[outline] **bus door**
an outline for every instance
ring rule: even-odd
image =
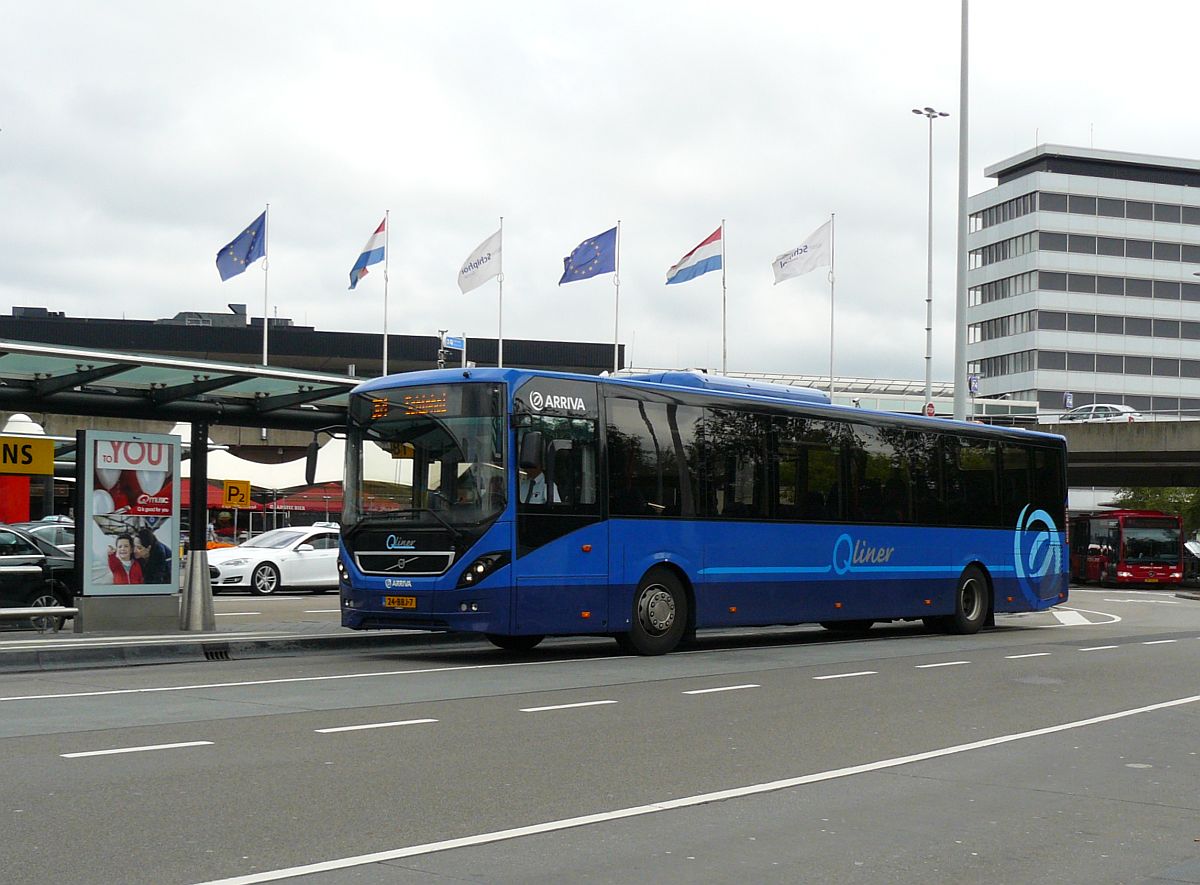
[[[607,524],[601,521],[596,384],[538,378],[524,384],[514,399],[517,532],[514,580],[513,632],[518,634],[608,632],[607,596],[609,544]]]

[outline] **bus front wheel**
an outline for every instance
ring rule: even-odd
[[[634,597],[630,631],[615,636],[619,645],[627,653],[645,655],[660,655],[670,652],[679,644],[687,628],[688,616],[688,602],[686,593],[677,576],[667,569],[658,568],[650,571],[641,579]]]
[[[544,635],[513,635],[485,634],[488,641],[500,649],[515,652],[528,652],[537,646],[543,639]]]

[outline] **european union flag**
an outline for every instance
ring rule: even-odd
[[[616,243],[617,227],[614,228],[586,240],[576,247],[568,257],[564,258],[564,273],[558,284],[584,279],[598,275],[616,271]]]
[[[250,264],[265,255],[266,233],[266,212],[264,211],[248,228],[219,250],[216,257],[216,266],[223,281],[245,271]]]

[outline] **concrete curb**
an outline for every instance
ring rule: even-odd
[[[192,636],[174,643],[160,639],[139,642],[138,637],[126,636],[99,637],[88,640],[67,640],[68,644],[47,648],[32,647],[5,649],[0,641],[0,673],[45,672],[160,664],[206,662],[343,651],[384,652],[402,649],[453,646],[481,641],[480,634],[444,634],[440,633],[398,634],[381,631],[363,634],[306,636],[302,634],[285,634],[278,637],[247,638],[216,633],[199,637]]]

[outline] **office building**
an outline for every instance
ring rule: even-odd
[[[984,169],[997,186],[969,200],[968,372],[978,376],[978,396],[1035,400],[1043,413],[1096,402],[1128,404],[1142,413],[1200,415],[1200,161],[1054,145],[1041,145]]]

